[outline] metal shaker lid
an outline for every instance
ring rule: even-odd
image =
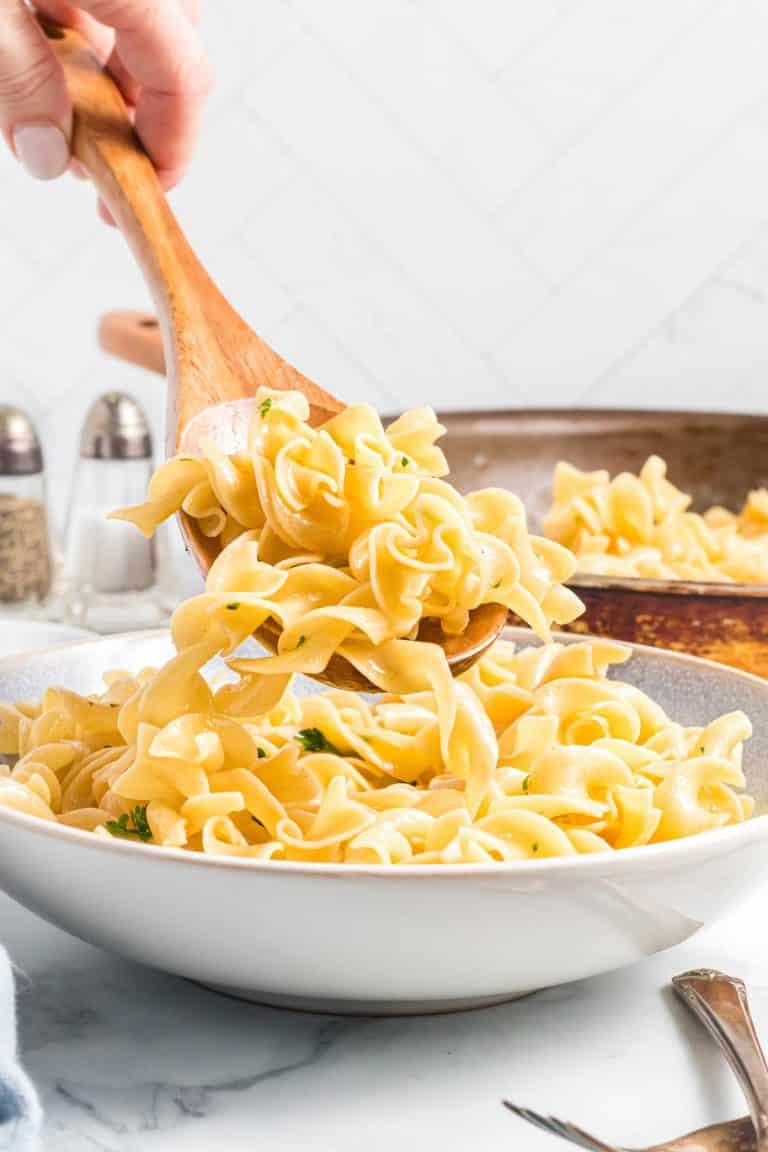
[[[10,405],[0,405],[0,476],[29,475],[38,474],[43,471],[43,458],[41,446],[33,423],[26,413],[20,408]]]
[[[80,455],[84,458],[108,460],[121,460],[151,458],[152,454],[152,442],[150,429],[144,411],[132,396],[119,392],[108,392],[95,401],[89,410],[82,429],[80,444]]]

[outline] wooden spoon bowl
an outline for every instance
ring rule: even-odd
[[[164,356],[158,321],[151,314],[135,311],[112,311],[101,317],[98,333],[100,345],[107,352],[123,360],[159,374],[164,374]],[[425,619],[419,629],[418,640],[442,645],[454,675],[459,675],[470,667],[488,647],[488,637],[491,632],[496,640],[508,621],[508,613],[502,605],[486,604],[471,612],[467,630],[458,636],[444,635],[438,620]],[[249,402],[240,401],[229,406],[228,423],[215,431],[216,441],[228,451],[234,451],[244,443],[251,408]],[[371,686],[360,673],[341,656],[334,655],[320,679],[337,687],[355,691],[371,690]],[[194,542],[194,553],[203,571],[207,571],[218,553],[219,547],[217,542],[199,532],[195,522],[185,517],[187,539],[192,538]],[[280,629],[274,620],[268,620],[256,633],[258,640],[270,651],[277,651]],[[185,450],[193,454],[199,449],[198,432],[207,433],[207,426],[193,419],[184,436]],[[231,436],[229,447],[222,441]]]
[[[302,391],[309,403],[311,424],[321,424],[343,409],[343,403],[299,372],[268,346],[243,320],[217,288],[196,257],[169,206],[152,165],[136,137],[121,94],[81,34],[42,18],[41,24],[63,66],[74,112],[72,154],[84,166],[131,248],[153,296],[163,343],[163,357],[168,383],[167,447],[170,455],[177,451],[196,452],[203,437],[211,437],[225,453],[243,449],[257,387]],[[474,661],[497,638],[506,621],[506,611],[498,606],[486,606],[487,610],[471,620],[465,637],[451,638],[450,662],[457,670]],[[219,545],[203,540],[188,517],[180,517],[186,543],[204,574],[208,571]],[[353,667],[339,657],[325,670],[324,681],[365,690],[372,687]],[[259,631],[256,637],[268,641],[274,638]]]

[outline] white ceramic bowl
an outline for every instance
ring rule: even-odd
[[[4,616],[0,618],[0,659],[18,653],[29,652],[96,637],[94,633],[84,629],[43,621],[25,619],[21,617]]]
[[[491,1003],[619,967],[681,942],[762,881],[768,868],[768,816],[685,840],[611,854],[486,866],[386,868],[232,860],[103,839],[0,808],[0,885],[20,903],[73,934],[138,961],[247,997],[273,1004],[327,1011],[389,1013],[450,1010]],[[745,765],[749,788],[763,805],[768,797],[768,682],[716,664],[641,647],[619,674],[652,694],[677,720],[697,724],[738,706],[751,715],[756,733],[746,746]],[[111,667],[139,668],[165,660],[172,650],[165,633],[155,632],[103,639],[0,662],[0,698],[31,698],[55,682],[86,692],[97,688],[102,671]],[[511,628],[509,637],[526,644],[531,634]]]

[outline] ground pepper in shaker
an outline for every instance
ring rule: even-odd
[[[81,434],[78,464],[72,489],[66,535],[64,582],[65,617],[71,622],[103,633],[152,626],[166,619],[169,611],[159,584],[164,549],[162,536],[147,540],[132,525],[108,519],[108,514],[118,508],[144,501],[153,469],[151,432],[144,411],[132,397],[122,392],[108,392],[95,401],[86,415]]]
[[[52,564],[46,501],[43,453],[35,428],[27,413],[12,405],[0,405],[0,609],[29,610],[42,603],[50,592],[52,577]]]

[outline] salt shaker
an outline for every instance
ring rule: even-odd
[[[132,524],[108,519],[108,514],[118,508],[144,502],[153,468],[151,431],[143,410],[129,394],[110,391],[94,402],[87,414],[81,433],[79,456],[71,497],[67,526],[64,578],[64,617],[71,622],[103,633],[153,626],[167,619],[169,607],[163,586],[165,552],[163,534],[146,540]]]
[[[43,454],[35,428],[27,414],[19,408],[11,405],[0,405],[0,611],[16,610],[26,612],[42,603],[50,592],[52,577],[52,564],[46,501]]]

